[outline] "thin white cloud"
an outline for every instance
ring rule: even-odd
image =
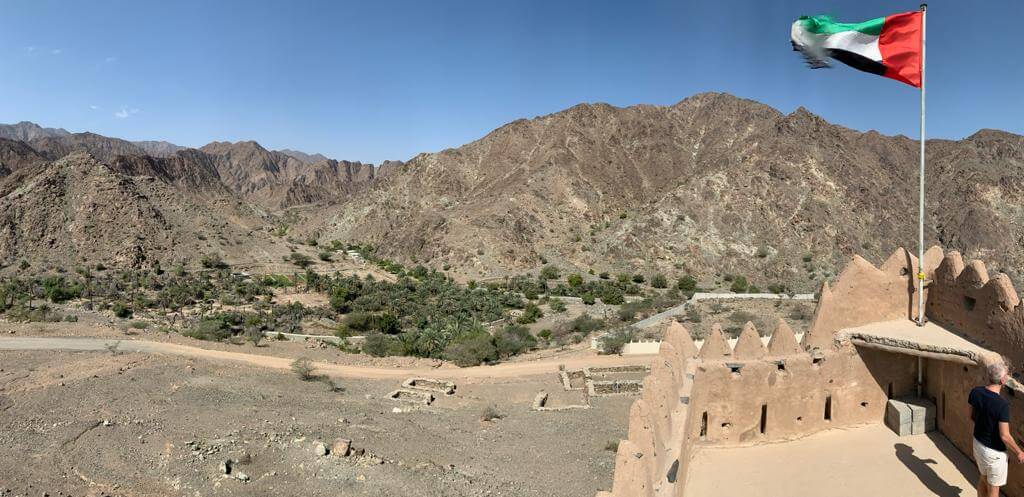
[[[101,108],[100,106],[96,105],[89,105],[89,108],[93,110],[100,110]]]
[[[36,47],[34,46],[28,46],[24,49],[28,52],[34,52],[36,49]]]
[[[53,49],[49,52],[53,55],[59,55],[62,53],[62,49]]]
[[[114,117],[121,119],[124,119],[139,112],[139,109],[133,108],[130,109],[123,107],[120,110],[114,113]]]
[[[118,61],[118,57],[110,56],[111,57],[106,57],[104,60],[105,63],[114,63]]]

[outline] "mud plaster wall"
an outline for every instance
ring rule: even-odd
[[[825,353],[817,365],[809,354],[785,357],[785,370],[780,370],[774,361],[745,362],[739,373],[733,373],[727,362],[705,362],[698,366],[691,399],[692,416],[700,421],[693,424],[688,435],[696,444],[715,445],[753,444],[799,438],[823,430],[879,422],[883,417],[890,383],[895,396],[912,393],[915,387],[916,359],[908,356],[869,350],[856,351],[852,346]]]
[[[980,367],[935,360],[927,360],[925,370],[926,395],[935,401],[937,411],[936,415],[937,427],[960,451],[973,459],[973,423],[970,419],[967,397],[972,388],[984,383],[983,372]],[[1024,393],[1012,391],[1004,387],[1003,396],[1010,403],[1011,434],[1020,443],[1024,435]],[[1011,454],[1010,460],[1007,485],[1002,489],[1003,494],[1009,497],[1017,497],[1024,496],[1024,467],[1014,463]]]
[[[842,270],[833,284],[823,284],[818,304],[804,343],[808,348],[829,348],[834,334],[840,329],[859,326],[875,322],[902,319],[912,319],[916,317],[917,300],[914,276],[918,270],[918,259],[904,249],[896,249],[882,265],[877,267],[857,255]],[[940,247],[932,247],[925,254],[923,267],[927,277],[931,278],[943,255]]]
[[[1001,355],[1007,360],[1012,372],[1020,372],[1024,367],[1024,308],[1014,287],[1006,275],[998,274],[990,277],[986,267],[980,260],[965,263],[958,252],[952,251],[946,254],[936,270],[929,288],[926,313],[929,319],[961,334],[982,346]],[[973,423],[969,418],[967,397],[971,388],[985,383],[982,368],[928,359],[925,370],[925,385],[928,396],[934,399],[937,409],[937,428],[962,452],[973,459],[972,438]],[[1024,392],[1014,391],[1007,387],[1002,390],[1010,405],[1011,432],[1019,444],[1024,434]],[[1002,493],[1010,497],[1024,497],[1024,468],[1011,462],[1007,484]]]
[[[857,257],[843,272],[833,294],[824,286],[811,331],[798,346],[791,329],[780,322],[766,351],[752,326],[745,328],[734,350],[715,327],[698,352],[688,331],[678,324],[670,325],[649,376],[645,379],[642,397],[631,407],[628,438],[619,443],[612,490],[597,495],[619,497],[683,496],[694,448],[699,445],[760,443],[799,437],[830,428],[880,422],[891,383],[893,396],[911,393],[915,385],[917,359],[867,350],[862,356],[850,345],[836,349],[834,333],[843,327],[908,316],[911,310],[910,275],[916,270],[916,259],[899,250],[879,269]],[[738,376],[729,365],[742,364]],[[940,258],[933,249],[926,261]],[[884,298],[876,299],[878,288],[884,288]],[[785,363],[785,371],[779,372],[778,361]],[[856,302],[866,296],[872,297],[867,302]],[[764,432],[760,429],[764,412]]]
[[[935,271],[934,278],[929,287],[926,314],[928,318],[966,336],[980,345],[1005,356],[1012,370],[1024,371],[1024,306],[1020,306],[1020,299],[1009,278],[1001,273],[990,278],[985,265],[980,261],[971,261],[965,265],[959,252],[951,251],[943,259]]]

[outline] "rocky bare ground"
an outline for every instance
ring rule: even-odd
[[[397,386],[395,381],[335,379],[346,391],[330,393],[321,382],[303,382],[291,374],[231,364],[219,364],[175,357],[103,352],[1,352],[0,361],[0,489],[1,495],[172,495],[517,496],[588,496],[610,484],[615,455],[603,448],[608,441],[624,437],[630,397],[597,399],[592,410],[545,414],[528,410],[537,390],[559,388],[555,374],[460,384],[455,396],[441,398],[430,407],[408,407],[384,397]],[[483,422],[480,413],[491,405],[505,417]],[[332,449],[337,439],[351,440],[351,452],[346,456],[341,444]]]

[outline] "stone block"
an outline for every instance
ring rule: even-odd
[[[900,436],[924,434],[936,428],[935,406],[930,400],[913,397],[903,397],[896,399],[890,399],[887,404],[885,416],[885,424]]]
[[[905,403],[895,399],[890,399],[887,404],[885,415],[885,424],[899,436],[904,436],[912,434],[912,413],[909,407]]]

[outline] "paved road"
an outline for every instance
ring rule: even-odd
[[[315,362],[318,372],[332,376],[351,378],[384,379],[416,377],[449,378],[502,378],[546,374],[557,371],[558,365],[563,364],[569,369],[598,366],[649,364],[654,356],[603,356],[587,354],[577,357],[546,358],[541,360],[503,363],[492,366],[480,366],[464,368],[385,368]],[[56,350],[79,351],[104,351],[116,343],[117,351],[175,355],[203,359],[219,362],[233,362],[284,370],[290,369],[292,358],[213,350],[190,346],[141,340],[117,340],[94,338],[13,337],[0,339],[0,350]]]

